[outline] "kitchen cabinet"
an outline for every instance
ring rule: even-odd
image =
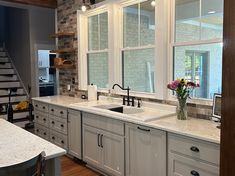
[[[116,134],[114,134],[110,128],[110,126],[116,126],[116,131],[124,134],[124,130],[122,133],[120,130],[124,123],[122,124],[118,121],[113,121],[113,125],[111,121],[109,121],[108,117],[101,117],[94,119],[94,114],[83,113],[83,120],[84,118],[83,125],[83,160],[92,166],[110,175],[119,176],[124,176],[124,166],[125,168],[124,161],[124,136]],[[103,123],[106,121],[106,125]],[[97,120],[97,123],[94,121]]]
[[[126,127],[126,176],[166,176],[166,132],[134,124],[127,124]]]
[[[200,140],[179,135],[169,133],[168,138],[168,176],[189,176],[187,175],[196,176],[219,176],[219,145],[213,143],[207,142]]]
[[[79,159],[82,159],[81,140],[81,131],[82,126],[81,121],[81,113],[80,111],[70,110],[69,108],[68,113],[68,139],[69,143],[68,146],[69,150],[68,153],[73,156]]]

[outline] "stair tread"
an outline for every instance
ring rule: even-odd
[[[27,109],[25,110],[15,110],[13,111],[14,115],[16,113],[22,113],[29,112],[29,110]],[[6,115],[7,113],[8,112],[5,111],[1,112],[1,115]]]
[[[0,90],[4,90],[13,89],[23,89],[23,87],[21,86],[17,87],[13,87],[7,88],[0,88]]]
[[[23,96],[27,96],[27,94],[12,94],[11,97]],[[7,97],[9,97],[9,95],[0,95],[0,98]]]
[[[0,79],[0,83],[7,82],[19,82],[19,80],[5,80],[1,81]]]
[[[20,101],[15,101],[17,102],[11,102],[12,105],[15,105],[20,103]],[[7,103],[0,103],[0,105],[5,106],[3,105],[8,105],[8,101]]]
[[[30,118],[26,117],[25,118],[13,119],[13,123],[21,122],[25,121],[29,121],[29,119]]]

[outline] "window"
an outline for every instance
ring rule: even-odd
[[[174,56],[174,79],[183,77],[189,80],[194,81],[201,84],[200,88],[194,91],[191,97],[199,98],[212,99],[215,92],[216,93],[221,93],[222,81],[222,43],[223,21],[223,0],[214,0],[212,4],[210,0],[175,0],[175,26],[173,46]]]
[[[100,88],[106,88],[108,84],[108,16],[107,12],[105,12],[100,14],[88,17],[88,47],[87,58],[88,84],[92,83],[96,85]]]
[[[123,38],[122,59],[122,81],[124,87],[130,87],[132,91],[152,93],[156,92],[155,91],[155,77],[154,79],[155,71],[155,6],[151,5],[152,0],[148,0],[143,2],[123,7]]]

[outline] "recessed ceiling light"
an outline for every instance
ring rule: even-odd
[[[151,6],[155,7],[156,3],[155,0],[154,0],[151,2]]]
[[[215,11],[209,11],[208,14],[215,14],[217,12]]]

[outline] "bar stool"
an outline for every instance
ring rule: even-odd
[[[45,152],[43,152],[41,153],[35,157],[25,162],[10,166],[0,168],[0,176],[44,176],[45,174]]]

